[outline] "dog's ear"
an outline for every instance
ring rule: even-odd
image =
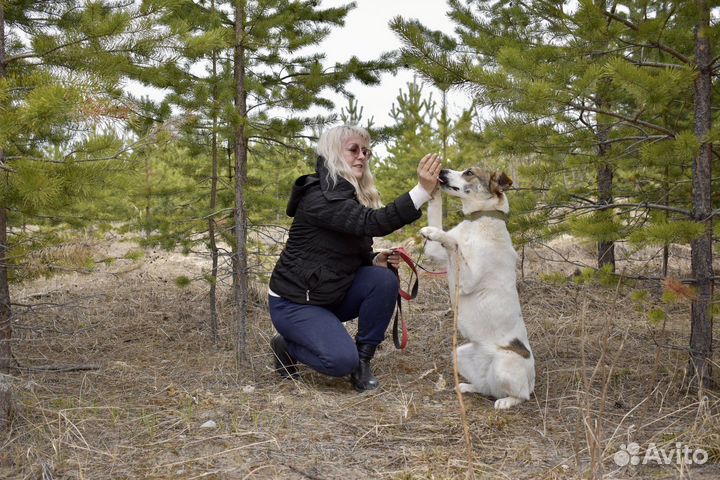
[[[501,195],[512,186],[512,179],[503,172],[496,172],[492,174],[490,183],[491,191],[495,194],[499,196]]]

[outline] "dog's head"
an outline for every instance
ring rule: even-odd
[[[488,211],[497,210],[508,214],[509,208],[507,198],[504,192],[512,186],[512,179],[503,172],[490,172],[479,167],[475,166],[462,171],[449,170],[445,169],[441,171],[439,178],[441,189],[445,191],[450,195],[461,198],[463,206],[463,212],[467,214],[478,211]]]

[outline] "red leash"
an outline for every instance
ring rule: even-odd
[[[435,275],[443,275],[447,273],[446,271],[434,272],[428,270],[413,260],[407,251],[403,247],[393,248],[393,253],[399,255],[404,262],[409,266],[415,278],[414,282],[409,293],[400,288],[397,300],[397,306],[393,326],[393,341],[397,349],[405,350],[408,342],[408,332],[402,311],[402,299],[409,300],[414,300],[417,296],[419,285],[417,267],[430,274]],[[392,270],[399,276],[398,269],[388,264],[388,268]],[[398,323],[400,323],[402,330],[402,335],[401,339],[398,330]]]

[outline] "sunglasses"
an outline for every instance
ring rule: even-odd
[[[364,157],[369,159],[372,155],[372,151],[370,149],[363,147],[358,146],[360,145],[353,144],[346,150],[353,154],[353,156],[358,157],[361,152],[364,156]]]

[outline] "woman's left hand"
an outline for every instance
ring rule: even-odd
[[[373,261],[374,265],[387,268],[389,264],[396,269],[399,267],[401,259],[399,255],[394,253],[392,250],[384,250],[377,254]]]

